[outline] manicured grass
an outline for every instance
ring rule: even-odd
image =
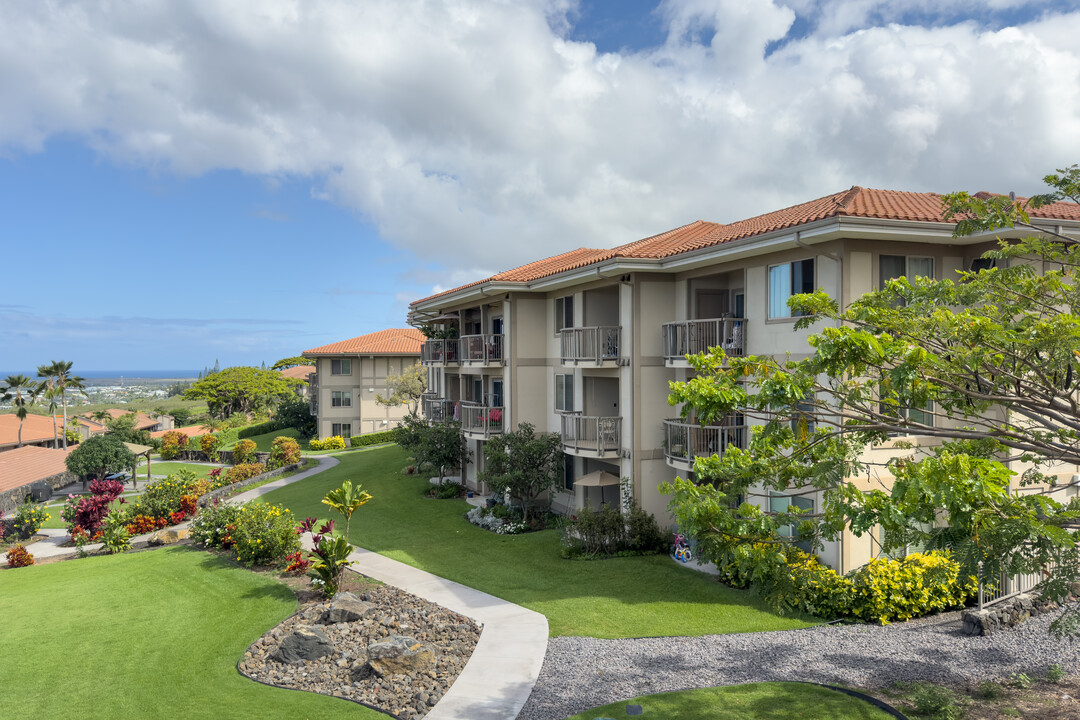
[[[208,478],[211,472],[215,467],[226,468],[229,466],[223,465],[214,465],[168,461],[156,461],[151,463],[150,468],[151,474],[155,476],[165,476],[177,473],[182,469],[194,471],[199,478]],[[137,479],[140,483],[145,482],[146,474],[146,467],[144,463],[139,469],[139,473]]]
[[[632,717],[626,713],[626,705],[641,705],[643,717],[670,720],[786,720],[891,720],[892,716],[869,703],[829,689],[801,683],[759,683],[745,685],[708,688],[643,696],[598,707],[570,717],[566,720],[593,720],[597,718],[618,719]]]
[[[294,428],[285,428],[285,429],[246,438],[255,442],[257,451],[264,452],[270,452],[272,443],[274,439],[280,436],[286,436],[296,439],[303,449],[306,444],[307,439],[301,437],[298,431]],[[231,450],[239,440],[234,440],[226,447],[222,447],[223,450]]]
[[[264,686],[239,675],[235,666],[249,644],[296,609],[295,597],[285,586],[209,554],[189,548],[173,548],[140,553],[96,557],[0,572],[0,617],[6,618],[0,638],[0,657],[4,658],[4,680],[0,685],[0,714],[5,717],[56,718],[74,715],[87,719],[146,718],[340,718],[375,720],[386,716],[348,701]]]
[[[500,536],[473,526],[462,517],[470,507],[462,500],[434,500],[420,497],[429,480],[400,474],[407,455],[399,447],[394,446],[339,456],[339,466],[269,494],[264,500],[288,506],[298,517],[330,517],[330,510],[320,502],[324,494],[347,478],[360,483],[374,498],[354,514],[350,539],[354,544],[543,613],[548,618],[552,635],[583,635],[606,638],[713,634],[799,628],[810,624],[807,618],[777,616],[747,592],[726,588],[707,575],[680,565],[665,556],[636,557],[594,561],[568,561],[559,556],[561,533],[551,530],[515,536]]]

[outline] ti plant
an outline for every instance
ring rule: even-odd
[[[345,537],[348,537],[352,513],[372,499],[371,495],[362,489],[362,485],[358,484],[354,486],[350,480],[345,480],[340,488],[329,491],[321,502],[329,506],[338,512],[344,517],[346,522]]]
[[[318,521],[314,518],[306,518],[298,529],[298,533],[311,532],[314,548],[309,557],[311,564],[308,574],[328,598],[333,596],[338,591],[345,568],[353,563],[348,558],[353,549],[344,536],[334,532],[334,522],[331,520],[324,523],[316,530],[315,525]]]

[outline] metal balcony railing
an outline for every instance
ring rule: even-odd
[[[730,356],[744,356],[746,349],[746,320],[741,318],[721,318],[671,322],[662,325],[664,358],[668,361],[684,359],[686,355],[707,352],[712,348],[719,346]]]
[[[502,363],[503,359],[503,334],[479,334],[477,335],[465,335],[460,338],[460,363],[479,364]]]
[[[431,422],[443,422],[456,419],[455,414],[455,408],[457,401],[450,399],[431,397],[424,397],[422,400],[422,409],[424,418]]]
[[[688,422],[681,418],[664,420],[665,444],[665,455],[668,461],[692,467],[696,457],[708,457],[714,455],[722,455],[730,446],[745,449],[748,437],[746,424],[726,423],[711,425],[702,425]]]
[[[592,327],[568,328],[561,329],[561,358],[563,362],[591,362],[599,365],[607,361],[618,361],[620,354],[621,327],[616,326],[596,326]]]
[[[502,434],[504,425],[504,407],[492,407],[468,404],[464,404],[460,407],[462,432],[474,435],[488,436]]]
[[[421,362],[425,365],[437,365],[458,364],[460,355],[460,339],[428,339],[421,345]]]
[[[562,415],[561,420],[562,439],[564,450],[584,452],[595,452],[598,456],[620,452],[621,417],[588,416],[574,413]]]

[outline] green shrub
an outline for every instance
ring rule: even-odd
[[[232,451],[233,464],[237,465],[250,463],[255,459],[257,446],[254,441],[247,439],[242,439],[235,444]]]
[[[127,529],[127,519],[124,513],[115,511],[109,514],[102,525],[102,541],[105,548],[110,554],[117,554],[130,548],[130,534]]]
[[[121,515],[125,522],[141,514],[147,517],[168,519],[172,513],[182,511],[183,507],[183,495],[197,495],[206,487],[193,470],[181,469],[176,473],[165,478],[147,483],[144,487],[142,494],[134,501],[122,506],[124,509]]]
[[[51,518],[44,505],[38,505],[28,496],[23,504],[19,506],[12,525],[17,538],[22,539],[29,539]]]
[[[243,439],[265,434],[276,431],[283,427],[278,421],[268,421],[238,429],[237,435],[238,439]]]
[[[232,484],[246,480],[266,472],[266,466],[261,463],[245,463],[232,466],[225,474],[226,484]]]
[[[232,534],[233,548],[238,561],[251,565],[272,565],[281,563],[288,556],[300,550],[300,539],[296,531],[296,523],[290,510],[273,505],[257,502],[250,502],[242,505],[235,524],[236,528]]]
[[[344,439],[340,436],[332,436],[321,440],[314,438],[309,441],[309,450],[342,450],[346,447]]]
[[[935,612],[962,606],[967,599],[977,592],[977,584],[974,578],[960,579],[961,566],[946,551],[932,551],[925,553],[917,553],[898,560],[879,558],[853,572],[851,576],[854,586],[853,612],[860,618],[885,624],[894,620],[905,620]]]
[[[563,526],[564,538],[563,555],[567,557],[591,557],[657,554],[665,552],[668,546],[668,539],[656,523],[655,517],[633,503],[625,517],[617,507],[605,505],[598,511],[587,508],[583,508]]]
[[[453,499],[460,498],[464,493],[465,489],[463,485],[457,482],[448,481],[436,487],[435,496],[439,499]]]
[[[287,436],[280,436],[275,438],[272,442],[269,460],[267,464],[267,469],[276,469],[288,465],[299,463],[301,460],[301,453],[299,445],[295,439]]]
[[[1062,665],[1056,664],[1051,664],[1046,671],[1046,679],[1052,683],[1058,683],[1066,677],[1066,672]]]
[[[992,680],[988,680],[980,683],[977,692],[977,696],[986,700],[994,700],[1002,698],[1005,694],[1005,691],[1001,684]]]
[[[939,720],[958,720],[964,716],[964,710],[957,705],[957,697],[951,689],[923,682],[918,682],[911,685],[909,691],[910,700],[916,712],[922,716]]]
[[[231,547],[232,542],[231,537],[240,513],[240,506],[215,501],[200,510],[191,524],[191,536],[193,541],[206,547],[223,548]]]
[[[361,447],[392,442],[394,441],[394,430],[378,432],[355,436],[350,437],[349,442],[351,447]]]

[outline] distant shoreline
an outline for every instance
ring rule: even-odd
[[[122,378],[125,384],[132,383],[136,384],[140,380],[152,380],[155,384],[164,381],[189,381],[197,379],[200,371],[194,370],[131,370],[127,371],[109,370],[84,370],[74,369],[73,374],[89,380],[93,380],[95,385],[105,384],[101,381],[115,381],[118,385]],[[36,371],[18,371],[0,370],[0,377],[6,377],[12,375],[24,374],[36,379]]]

